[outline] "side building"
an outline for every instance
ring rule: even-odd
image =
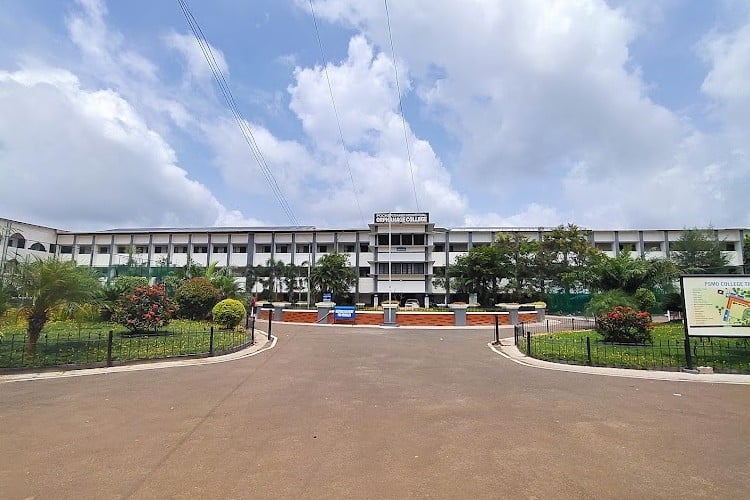
[[[444,275],[446,266],[475,246],[492,244],[498,233],[518,233],[532,240],[540,240],[551,228],[463,227],[449,229],[435,226],[427,213],[377,213],[368,228],[326,229],[309,226],[275,227],[149,228],[134,228],[76,232],[68,231],[0,218],[0,273],[21,260],[54,256],[98,269],[105,278],[112,279],[126,267],[138,267],[145,276],[160,278],[176,267],[185,266],[189,260],[204,266],[214,262],[220,267],[230,266],[242,282],[270,260],[297,265],[301,278],[306,278],[312,263],[329,253],[342,253],[348,256],[350,265],[357,270],[358,278],[352,290],[356,303],[377,304],[389,298],[416,299],[423,305],[450,302],[450,294],[433,284],[433,277]],[[681,239],[683,230],[587,230],[590,244],[612,257],[625,250],[646,258],[661,258],[670,256],[670,244]],[[715,229],[714,236],[722,242],[730,265],[742,271],[745,229]],[[256,283],[254,291],[260,291],[260,285]]]

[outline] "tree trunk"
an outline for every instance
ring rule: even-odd
[[[47,317],[46,313],[32,313],[29,317],[27,331],[29,339],[27,349],[27,353],[31,356],[35,356],[36,352],[37,344],[41,332],[48,318]]]

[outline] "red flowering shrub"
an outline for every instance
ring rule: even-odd
[[[153,286],[139,286],[129,295],[124,296],[115,311],[113,319],[133,332],[141,332],[154,331],[168,324],[175,312],[174,303],[166,296],[164,284]]]
[[[652,328],[651,321],[651,316],[648,312],[642,311],[637,311],[630,307],[616,306],[608,312],[597,317],[597,329],[604,337],[604,341],[608,342],[629,343],[643,343],[652,341],[651,332]]]

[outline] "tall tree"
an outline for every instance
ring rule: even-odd
[[[310,271],[310,285],[319,297],[325,291],[333,293],[334,300],[342,300],[350,294],[350,289],[355,283],[357,279],[357,273],[354,268],[349,266],[349,256],[345,254],[336,253],[333,253],[322,256]]]
[[[588,231],[572,224],[566,226],[560,225],[542,237],[536,256],[536,278],[539,284],[540,291],[545,294],[551,289],[568,293],[572,291],[588,291],[590,284],[590,274],[587,269],[601,259],[602,254],[589,244]]]
[[[509,256],[505,248],[494,245],[472,247],[467,254],[456,257],[455,262],[447,267],[446,273],[448,278],[434,278],[435,285],[445,288],[449,279],[450,289],[460,293],[477,293],[477,300],[484,305],[491,305],[495,303],[500,292],[502,280],[511,275],[511,265]]]
[[[93,269],[86,267],[79,267],[72,261],[60,261],[53,258],[46,260],[38,259],[30,262],[21,264],[20,272],[15,276],[17,289],[27,300],[23,309],[28,319],[27,331],[29,338],[28,353],[33,356],[36,352],[37,342],[52,309],[59,306],[69,304],[79,304],[96,298],[101,291],[97,273]]]
[[[672,243],[670,249],[671,255],[681,272],[688,274],[719,274],[728,272],[729,258],[723,253],[725,242],[715,237],[713,229],[703,229],[693,228],[684,230],[680,239]]]
[[[665,259],[649,260],[641,258],[634,259],[628,251],[623,251],[613,258],[603,256],[596,264],[591,266],[589,270],[592,288],[600,291],[621,290],[632,295],[640,288],[653,288],[658,287],[667,291],[678,274],[676,266],[670,261]]]
[[[505,273],[502,289],[511,296],[514,301],[520,301],[532,298],[536,295],[537,289],[535,277],[537,276],[536,267],[536,256],[540,247],[540,242],[530,240],[519,233],[499,233],[494,244],[499,258],[499,266],[498,271],[502,269]]]

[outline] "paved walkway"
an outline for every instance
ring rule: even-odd
[[[747,386],[608,377],[540,369],[519,364],[487,348],[492,333],[486,329],[426,330],[296,326],[275,324],[276,346],[259,354],[229,361],[167,369],[119,371],[99,375],[35,380],[0,385],[0,482],[3,498],[406,498],[743,498],[750,489],[750,390]]]

